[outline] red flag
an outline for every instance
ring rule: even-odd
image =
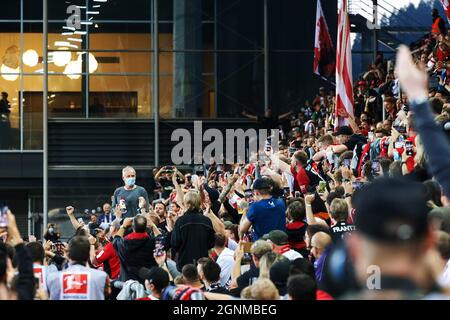
[[[447,18],[450,23],[450,9],[449,0],[441,0],[441,3],[443,7],[447,17]]]
[[[339,5],[338,24],[338,33],[336,59],[336,104],[335,115],[336,119],[335,124],[335,128],[343,125],[347,125],[348,121],[346,119],[349,115],[354,116],[353,107],[354,103],[353,96],[352,71],[352,63],[350,33],[350,24],[348,14],[347,0],[339,0],[340,6]]]
[[[314,57],[314,73],[326,78],[332,78],[335,71],[335,51],[333,47],[332,40],[328,30],[328,28],[321,6],[320,0],[317,1],[316,22],[315,40]]]

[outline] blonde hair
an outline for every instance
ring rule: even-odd
[[[201,199],[200,194],[196,191],[188,191],[184,196],[184,203],[186,210],[199,210],[201,205]]]
[[[348,215],[348,205],[345,199],[336,198],[334,199],[333,199],[330,205],[330,210],[329,210],[331,215],[334,220],[343,220],[347,219]]]
[[[250,286],[251,298],[257,300],[279,300],[279,295],[278,291],[276,287],[271,280],[267,279],[258,279],[255,283]]]

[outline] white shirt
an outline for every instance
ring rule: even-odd
[[[238,245],[238,243],[233,240],[234,239],[228,238],[228,246],[227,244],[228,249],[233,250],[231,251],[235,251],[237,249]]]
[[[287,258],[291,261],[295,260],[299,258],[303,258],[303,256],[301,254],[294,250],[290,249],[290,250],[283,253],[282,255]]]
[[[217,262],[217,264],[221,267],[220,280],[220,285],[225,286],[227,285],[227,283],[231,277],[231,274],[235,263],[234,256],[234,251],[231,250],[227,248],[225,248],[218,257]]]

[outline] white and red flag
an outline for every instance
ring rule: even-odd
[[[450,9],[449,0],[440,0],[447,17],[447,18],[450,23]]]
[[[352,74],[352,58],[351,51],[350,28],[350,24],[348,14],[348,7],[347,0],[339,0],[338,26],[336,60],[336,97],[335,120],[335,128],[348,124],[347,119],[349,115],[354,116],[354,111],[353,87]]]
[[[336,55],[326,21],[322,9],[321,5],[320,0],[317,0],[316,23],[315,37],[314,58],[314,73],[323,77],[327,79],[332,79],[334,75],[335,69],[335,61]]]

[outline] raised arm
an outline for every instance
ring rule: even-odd
[[[66,211],[68,215],[72,225],[73,226],[75,230],[78,230],[82,226],[75,217],[74,212],[74,208],[72,206],[68,206],[67,208],[66,206]]]
[[[441,186],[445,195],[450,198],[450,149],[447,138],[443,132],[434,121],[428,100],[428,79],[426,73],[415,66],[412,60],[409,49],[405,46],[400,46],[397,57],[397,73],[401,86],[407,95],[411,104],[412,110],[414,113],[414,123],[415,129],[419,134],[429,160],[427,168]]]

